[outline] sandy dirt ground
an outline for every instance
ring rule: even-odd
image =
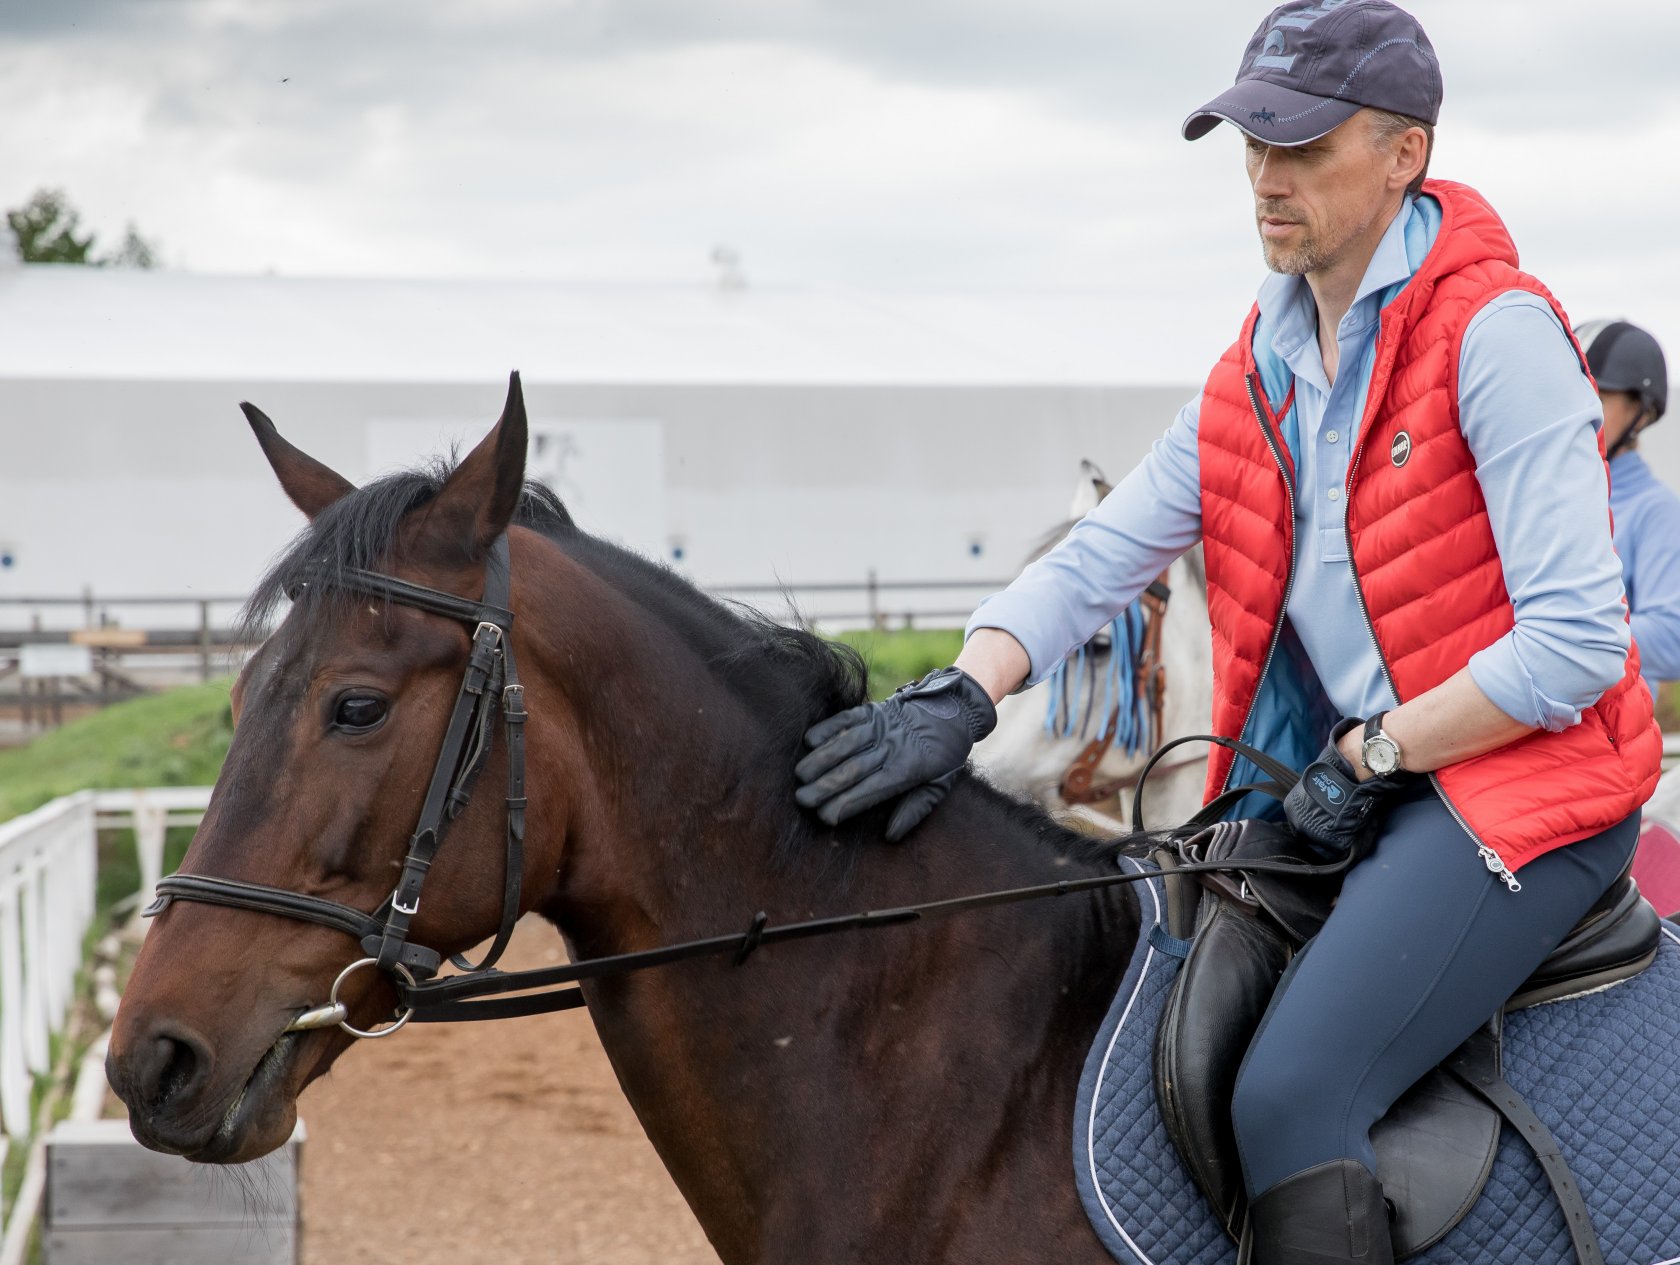
[[[362,1042],[305,1092],[299,1108],[309,1134],[302,1161],[305,1265],[549,1265],[717,1265],[717,1258],[644,1137],[583,1011],[489,1023],[413,1026],[387,1041]],[[511,970],[558,963],[564,949],[550,926],[529,918],[518,927],[503,966]]]

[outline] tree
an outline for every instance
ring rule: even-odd
[[[75,235],[81,216],[70,206],[64,191],[45,188],[37,191],[23,207],[7,212],[7,221],[16,237],[19,258],[26,262],[89,263],[88,255],[95,237],[91,234],[79,239]]]
[[[126,226],[124,236],[119,247],[99,260],[100,265],[149,269],[158,267],[157,248],[141,236],[133,223],[129,222]]]
[[[92,253],[96,236],[90,232],[78,238],[80,215],[70,203],[64,190],[45,188],[39,190],[21,207],[6,212],[6,220],[15,237],[18,255],[23,262],[46,262],[149,269],[158,266],[157,247],[141,236],[132,222],[127,225],[122,242],[115,251],[96,257]]]

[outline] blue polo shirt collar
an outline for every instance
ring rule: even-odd
[[[1302,276],[1270,274],[1259,289],[1258,300],[1263,326],[1271,330],[1270,344],[1273,351],[1295,373],[1308,379],[1327,392],[1330,388],[1316,349],[1317,315],[1312,291]],[[1337,341],[1360,337],[1379,319],[1381,311],[1411,277],[1422,255],[1413,260],[1413,246],[1408,237],[1433,236],[1426,231],[1420,235],[1413,229],[1417,199],[1407,197],[1380,240],[1358,288],[1355,300],[1341,321]]]

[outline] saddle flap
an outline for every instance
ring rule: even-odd
[[[1474,1206],[1488,1180],[1499,1147],[1500,1121],[1498,1114],[1458,1080],[1437,1067],[1411,1088],[1373,1129],[1370,1137],[1377,1156],[1377,1173],[1384,1192],[1394,1207],[1393,1233],[1397,1260],[1421,1253],[1441,1240]]]
[[[1291,954],[1280,935],[1265,923],[1224,900],[1203,900],[1201,924],[1157,1027],[1154,1055],[1154,1080],[1157,1103],[1170,1138],[1228,1233],[1236,1237],[1247,1208],[1230,1107],[1240,1065]]]

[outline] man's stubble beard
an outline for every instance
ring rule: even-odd
[[[1324,271],[1333,265],[1350,243],[1362,236],[1375,220],[1375,213],[1346,231],[1333,246],[1327,245],[1321,237],[1308,232],[1299,245],[1292,248],[1267,240],[1262,233],[1261,242],[1265,262],[1269,270],[1282,275],[1301,276]],[[1268,209],[1262,208],[1260,213],[1264,215]]]
[[[1268,269],[1275,273],[1291,276],[1303,276],[1309,273],[1320,271],[1332,261],[1328,253],[1324,251],[1316,238],[1307,236],[1298,247],[1288,248],[1262,238],[1263,255]]]

